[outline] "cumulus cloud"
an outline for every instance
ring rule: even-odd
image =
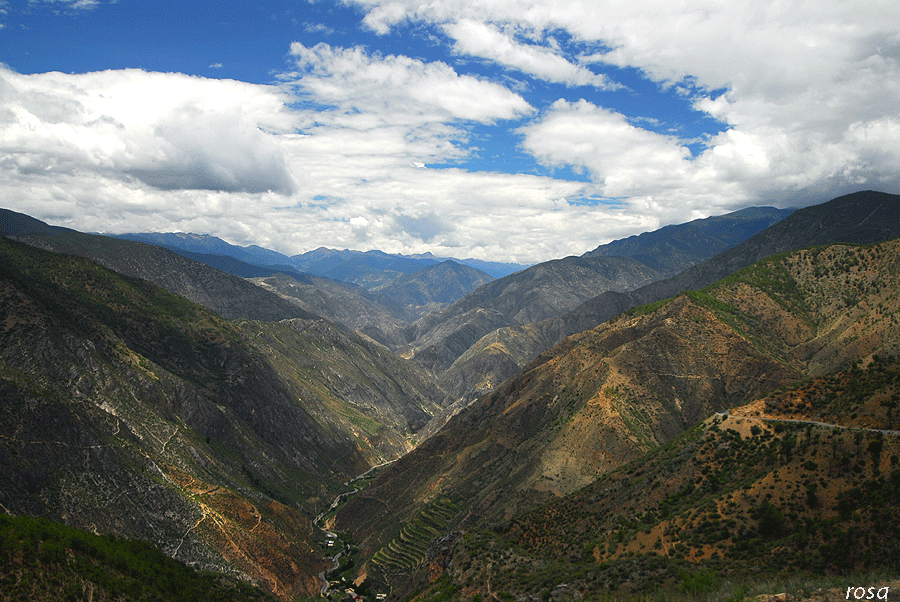
[[[111,71],[74,75],[58,73],[22,75],[0,67],[0,87],[4,101],[0,119],[4,126],[0,135],[0,151],[5,166],[21,175],[95,172],[106,177],[136,178],[156,188],[262,192],[270,189],[289,195],[295,185],[285,158],[273,135],[293,125],[284,108],[284,95],[276,89],[223,80],[212,80],[175,74],[149,73],[138,70]]]
[[[604,50],[576,58],[582,63],[637,70],[662,90],[675,86],[693,97],[693,107],[724,124],[722,132],[705,140],[706,149],[691,161],[677,140],[634,127],[609,110],[571,101],[554,105],[522,131],[526,148],[547,164],[568,164],[589,169],[604,190],[634,196],[637,207],[652,188],[674,202],[689,198],[731,195],[730,206],[804,195],[807,189],[831,186],[838,190],[868,185],[898,192],[899,141],[891,136],[900,124],[900,5],[888,2],[768,3],[725,3],[703,0],[663,5],[650,0],[621,3],[545,2],[538,0],[442,0],[426,3],[410,0],[356,0],[366,13],[364,23],[382,35],[403,22],[431,23],[444,29],[457,50],[558,83],[562,72],[551,67],[555,49],[545,45],[539,50],[516,45],[503,31],[528,31],[535,40],[559,30],[584,44],[595,44]],[[603,140],[592,140],[578,130],[576,120]]]
[[[461,76],[449,65],[439,62],[428,63],[404,56],[369,55],[362,47],[338,48],[322,43],[310,48],[298,43],[291,44],[291,54],[295,57],[298,71],[287,75],[302,93],[321,105],[331,105],[344,113],[361,112],[385,124],[413,125],[461,120],[490,123],[499,120],[512,119],[531,112],[532,108],[522,97],[497,84],[468,76]]]
[[[163,229],[215,233],[235,242],[299,252],[322,245],[530,261],[581,253],[611,239],[752,204],[795,205],[866,187],[900,193],[900,6],[890,2],[728,3],[706,0],[666,4],[645,0],[624,3],[522,0],[354,0],[370,30],[386,36],[403,24],[412,24],[451,54],[446,63],[377,52],[366,47],[292,44],[289,70],[275,87],[137,70],[23,75],[0,69],[0,204],[58,223],[87,230]],[[520,144],[517,150],[549,168],[573,168],[588,181],[448,168],[485,151],[473,147],[487,129]],[[617,90],[603,72],[630,76],[630,83],[680,98],[695,120],[719,124],[706,135],[668,130],[663,112],[603,104],[614,95],[641,94],[637,87]],[[484,64],[533,79],[519,89]],[[538,98],[537,89],[557,91],[560,100]],[[581,202],[596,197],[617,199],[611,204]],[[57,6],[89,8],[72,0]]]
[[[675,138],[657,134],[630,124],[623,115],[596,106],[583,100],[573,103],[558,99],[549,109],[543,118],[520,129],[524,137],[523,147],[540,160],[551,165],[574,165],[588,169],[604,195],[610,197],[627,197],[666,192],[683,184],[677,177],[689,166],[690,151]]]
[[[295,47],[298,69],[285,78],[285,88],[133,70],[68,75],[59,73],[22,75],[4,68],[0,73],[0,174],[6,183],[0,190],[0,204],[58,224],[89,231],[177,230],[213,233],[238,244],[260,244],[294,254],[323,244],[343,248],[379,248],[394,252],[423,252],[524,261],[582,252],[595,242],[597,221],[564,199],[584,195],[585,184],[529,175],[473,173],[463,169],[426,169],[424,163],[457,158],[469,151],[462,143],[472,122],[490,123],[530,115],[533,110],[521,97],[497,84],[459,75],[446,65],[368,54],[359,49]],[[566,236],[549,235],[556,228]]]

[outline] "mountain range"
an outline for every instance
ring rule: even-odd
[[[754,262],[772,255],[812,245],[840,242],[875,242],[896,237],[900,215],[894,195],[865,191],[833,199],[826,203],[790,213],[790,218],[780,220],[743,241],[700,263],[694,264],[672,277],[656,280],[644,286],[624,291],[605,291],[558,315],[530,324],[504,327],[490,332],[474,343],[446,370],[441,379],[451,398],[461,399],[463,405],[473,398],[467,391],[487,392],[517,372],[538,355],[570,335],[589,329],[633,307],[658,301],[688,290],[698,290]],[[710,218],[699,223],[744,234],[752,233],[761,223],[751,218],[752,229],[736,225],[727,226],[719,218]],[[678,232],[695,232],[697,221],[664,229],[676,235],[674,241],[661,245],[666,249],[679,245],[683,235]],[[744,217],[785,215],[765,209],[756,208],[723,217],[738,216],[735,223],[740,224]],[[660,247],[660,236],[654,233],[644,239],[655,247]],[[454,387],[454,383],[466,383],[467,389]]]
[[[738,244],[789,216],[795,209],[779,209],[772,207],[752,207],[724,215],[694,220],[686,223],[666,226],[658,230],[644,233],[602,245],[582,256],[588,257],[599,256],[632,257],[659,272],[665,277],[670,277],[694,265],[701,263]]]
[[[285,598],[318,592],[317,574],[325,565],[311,539],[312,517],[341,490],[341,483],[375,465],[411,449],[416,431],[434,414],[443,395],[426,374],[369,339],[319,319],[291,317],[275,321],[230,321],[142,279],[124,276],[78,256],[52,252],[0,237],[0,270],[4,329],[0,357],[3,435],[1,501],[6,512],[47,516],[81,528],[149,540],[180,561],[244,576]],[[212,282],[197,265],[198,278],[185,278],[184,282]],[[280,298],[250,284],[253,291],[280,303]],[[61,245],[79,241],[64,232]],[[183,259],[171,253],[175,266]]]
[[[489,274],[493,278],[499,278],[528,267],[524,264],[493,262],[475,259],[438,258],[430,253],[415,255],[392,254],[376,250],[369,251],[339,250],[322,247],[298,255],[290,256],[255,245],[243,247],[228,243],[217,237],[206,234],[180,233],[129,233],[110,236],[154,244],[178,252],[234,258],[246,264],[263,267],[275,267],[307,273],[356,284],[368,289],[383,285],[403,274],[410,274],[448,260]]]
[[[358,474],[385,463],[375,480],[328,515],[328,527],[355,541],[347,569],[367,591],[391,592],[391,599],[577,599],[600,588],[644,596],[652,584],[693,592],[723,586],[721,571],[772,572],[779,556],[794,570],[820,574],[844,563],[856,571],[887,566],[872,534],[900,532],[893,517],[897,481],[898,322],[900,197],[868,191],[793,212],[756,208],[603,245],[585,255],[547,262],[497,278],[455,261],[367,254],[374,272],[342,263],[342,252],[320,252],[322,271],[332,255],[331,277],[311,274],[265,249],[224,247],[210,237],[173,235],[208,247],[178,250],[55,227],[0,209],[1,424],[0,503],[8,514],[42,516],[86,530],[147,540],[178,561],[245,579],[286,600],[318,595],[326,562],[316,519]]]
[[[437,505],[453,506],[442,527],[446,533],[471,529],[499,529],[547,503],[565,509],[568,497],[621,467],[661,448],[715,413],[741,407],[774,390],[811,378],[839,378],[840,371],[895,357],[900,346],[900,325],[896,322],[900,269],[900,241],[867,246],[832,245],[781,255],[756,263],[709,287],[635,309],[590,330],[572,336],[532,362],[523,371],[455,416],[436,434],[394,464],[338,513],[336,527],[351,532],[368,560],[367,577],[405,596],[422,587],[433,568],[400,525],[417,523]],[[611,498],[606,506],[617,521],[635,515],[635,507],[615,509]],[[849,479],[830,492],[834,496],[845,495],[860,482]],[[891,430],[897,419],[891,413],[889,420],[873,427]],[[597,552],[595,563],[619,557]],[[661,524],[659,517],[644,522],[651,530]],[[673,493],[661,485],[656,501]],[[570,524],[582,528],[578,521],[556,527],[562,534]],[[895,383],[879,394],[894,396]],[[781,514],[789,514],[783,504],[775,504]],[[489,560],[480,558],[482,573]],[[640,489],[628,499],[641,499]],[[710,470],[699,464],[700,475]],[[671,452],[685,456],[684,448]]]
[[[440,260],[429,254],[417,256],[390,255],[379,251],[339,251],[323,248],[291,257],[257,247],[237,247],[209,235],[152,233],[119,235],[126,238],[157,244],[240,277],[251,277],[310,311],[365,333],[439,375],[483,336],[503,327],[532,323],[572,309],[603,292],[631,290],[694,265],[756,233],[790,214],[793,210],[759,207],[663,228],[658,231],[603,245],[579,258],[570,257],[530,267],[516,264],[494,264],[472,260]],[[491,275],[500,278],[483,290],[475,290],[489,282]],[[338,306],[342,299],[353,308],[343,312]],[[336,282],[355,285],[367,291],[339,286]],[[665,256],[665,266],[654,258]],[[458,399],[460,387],[451,387]],[[455,374],[446,381],[460,382]]]

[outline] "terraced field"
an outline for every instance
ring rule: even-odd
[[[387,576],[407,573],[418,569],[426,559],[429,546],[432,540],[445,534],[447,525],[458,510],[457,506],[445,497],[437,500],[417,515],[415,519],[404,526],[396,537],[374,555],[372,562],[373,568]]]

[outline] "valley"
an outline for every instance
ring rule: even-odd
[[[342,596],[345,583],[369,599],[382,592],[391,600],[519,600],[644,599],[670,591],[688,598],[725,591],[732,597],[788,573],[811,578],[895,570],[900,442],[900,197],[868,190],[795,211],[755,208],[616,241],[584,254],[519,269],[422,257],[321,250],[293,258],[201,237],[113,238],[58,228],[3,210],[0,243],[0,425],[0,507],[9,515],[42,517],[90,532],[149,542],[178,562],[252,584],[282,600]]]

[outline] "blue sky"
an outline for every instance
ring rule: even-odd
[[[389,0],[217,2],[153,2],[89,0],[0,0],[0,206],[88,232],[183,231],[214,234],[236,244],[257,244],[291,254],[323,246],[530,263],[588,251],[610,240],[752,205],[801,206],[864,188],[900,193],[900,9],[890,2],[738,3],[691,0],[683,3],[513,0]]]

